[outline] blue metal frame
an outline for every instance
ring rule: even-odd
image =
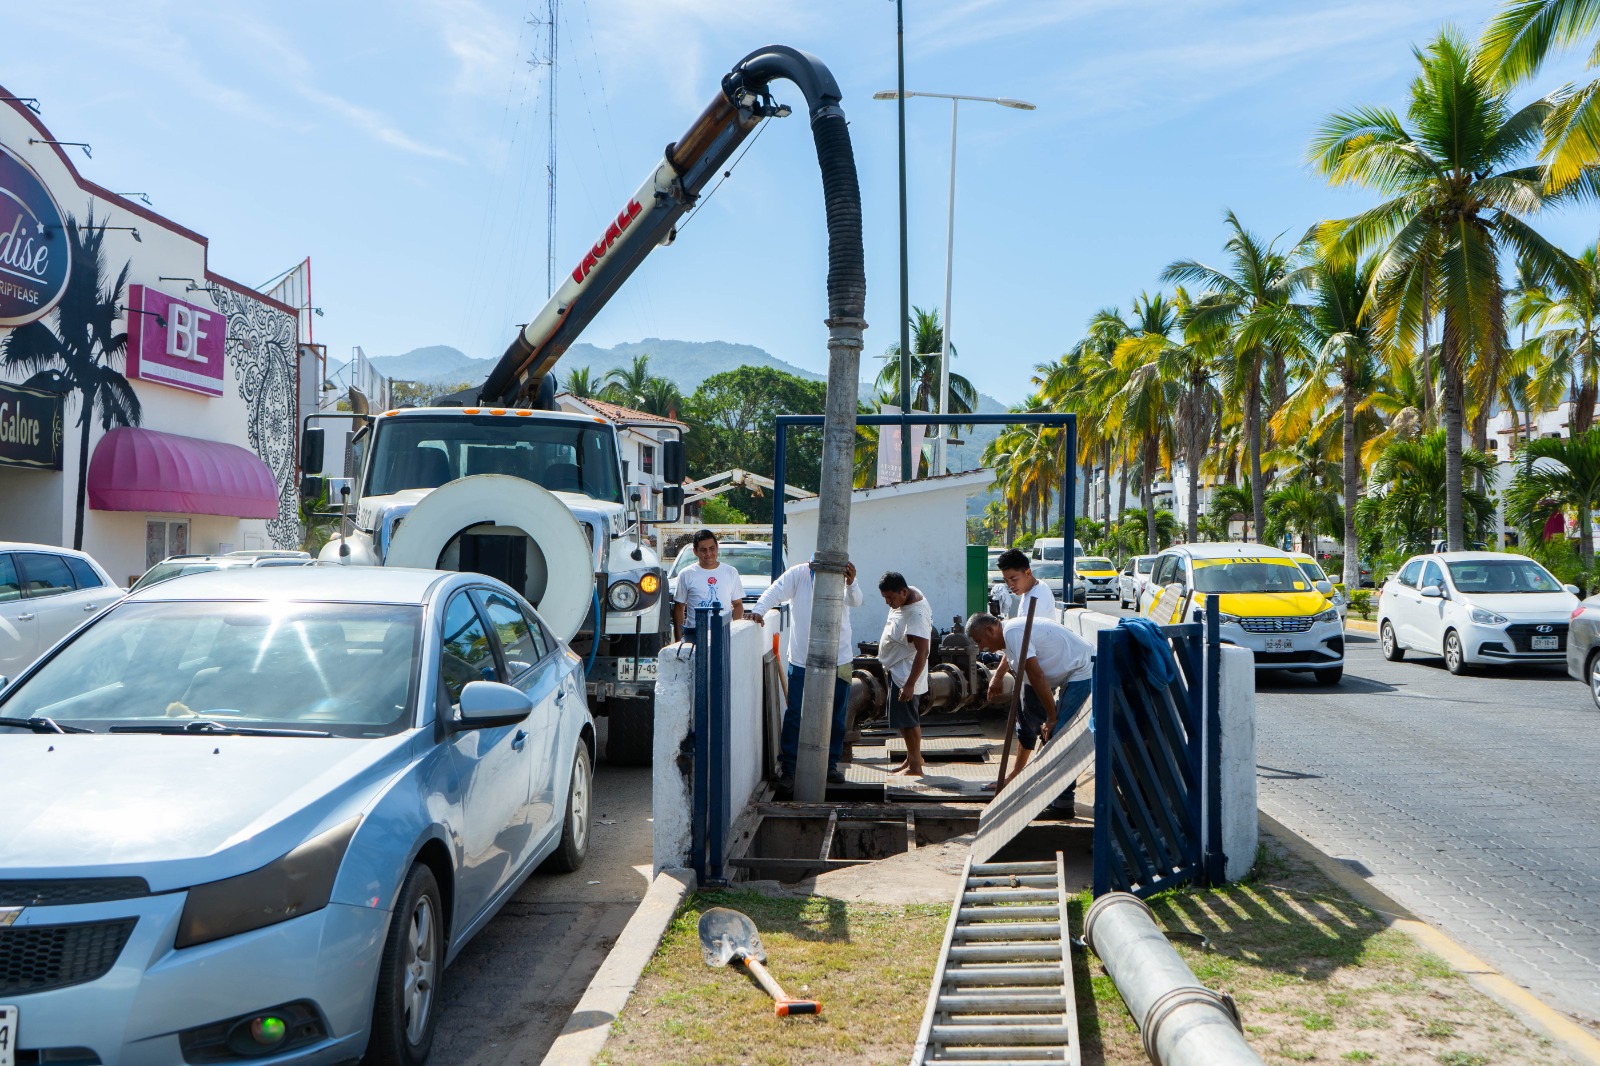
[[[1065,544],[1064,603],[1074,604],[1074,547],[1076,536],[1076,416],[1069,413],[1027,413],[939,415],[913,411],[890,415],[857,415],[856,426],[899,426],[905,435],[913,425],[962,426],[971,425],[1032,425],[1062,426],[1065,431],[1063,454],[1072,457],[1065,465],[1060,495],[1060,507]],[[815,428],[825,425],[822,415],[780,415],[775,419],[776,433],[773,478],[775,482],[771,574],[773,581],[784,571],[783,543],[786,493],[786,444],[788,427]]]
[[[694,770],[691,791],[691,837],[692,863],[701,884],[724,883],[727,836],[731,821],[731,765],[729,735],[731,724],[730,652],[731,615],[724,615],[717,603],[695,609],[693,699]]]
[[[1146,896],[1184,882],[1219,883],[1223,876],[1220,816],[1220,644],[1215,617],[1204,623],[1165,627],[1180,675],[1164,688],[1152,684],[1141,661],[1141,650],[1132,633],[1120,627],[1099,632],[1094,681],[1096,760],[1094,894],[1118,889]]]

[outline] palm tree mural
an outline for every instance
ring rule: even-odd
[[[142,414],[139,398],[118,368],[126,356],[127,333],[114,331],[114,323],[123,317],[122,307],[129,268],[127,263],[108,284],[103,246],[106,225],[95,226],[92,210],[83,226],[69,214],[66,225],[72,260],[66,291],[54,312],[56,327],[54,331],[40,320],[15,328],[0,348],[0,365],[34,373],[24,384],[78,396],[80,434],[73,548],[82,549],[91,424],[97,417],[103,430],[140,424]]]

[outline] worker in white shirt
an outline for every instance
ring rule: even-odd
[[[814,562],[807,562],[787,569],[762,593],[748,615],[753,620],[764,625],[763,614],[783,602],[791,605],[788,650],[789,665],[787,702],[782,723],[779,790],[792,789],[797,756],[807,657],[811,627],[811,614],[814,585]],[[844,610],[841,616],[836,662],[840,668],[835,675],[832,721],[827,776],[828,783],[842,784],[846,778],[838,768],[846,730],[846,708],[849,684],[849,674],[855,651],[848,609],[864,603],[862,590],[855,584],[856,570],[852,563],[847,565]]]
[[[1029,600],[1038,602],[1035,617],[1059,621],[1058,605],[1052,589],[1034,576],[1028,556],[1018,549],[1008,549],[997,558],[996,565],[1002,575],[1008,594],[1002,607],[1006,618],[1027,617]]]
[[[900,732],[906,746],[905,761],[889,769],[887,773],[920,776],[925,772],[921,750],[920,699],[929,689],[926,667],[930,650],[933,625],[931,607],[921,591],[909,585],[902,574],[889,570],[879,580],[879,591],[890,610],[878,644],[878,658],[889,678],[888,709],[889,726]]]
[[[1039,618],[1036,612],[1029,638],[1027,659],[1017,671],[1017,684],[1024,687],[1015,732],[1021,753],[1000,788],[1022,770],[1040,739],[1053,722],[1058,732],[1076,715],[1091,691],[1094,648],[1087,640],[1053,620]],[[966,624],[966,633],[983,651],[1004,651],[1007,663],[1019,662],[1026,617],[1002,621],[988,614],[973,614]],[[999,684],[991,683],[990,700],[1000,697]],[[1071,787],[1059,800],[1070,807]]]
[[[695,628],[696,609],[719,603],[724,612],[731,612],[734,620],[743,618],[743,585],[737,568],[719,562],[719,543],[715,534],[709,529],[701,529],[693,535],[692,544],[697,565],[684,568],[677,577],[674,589],[673,622],[679,640],[690,639]]]

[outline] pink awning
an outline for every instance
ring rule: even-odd
[[[269,467],[253,453],[239,446],[139,428],[123,427],[108,431],[97,445],[88,468],[88,505],[98,510],[220,515],[244,518],[271,519],[279,516],[278,488]]]

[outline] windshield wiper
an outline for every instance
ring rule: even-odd
[[[90,728],[70,725],[64,726],[49,717],[41,716],[25,718],[0,717],[0,726],[9,726],[28,729],[36,733],[45,734],[78,734],[95,732]]]
[[[326,731],[242,726],[202,719],[183,722],[126,724],[110,726],[109,733],[137,733],[179,735],[189,734],[204,735],[227,735],[269,737],[333,737],[332,733]]]

